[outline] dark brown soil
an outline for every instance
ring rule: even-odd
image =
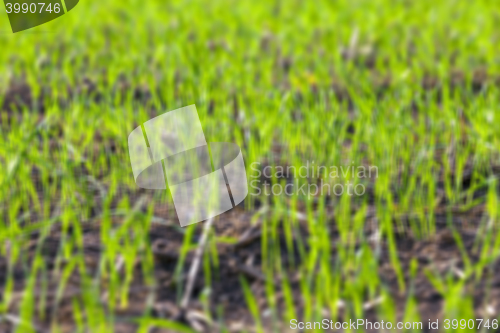
[[[265,294],[265,278],[261,269],[261,228],[259,224],[251,225],[252,213],[239,207],[220,216],[214,225],[216,236],[240,238],[237,244],[218,244],[219,270],[214,269],[208,302],[212,318],[218,319],[217,309],[223,313],[222,322],[217,321],[211,325],[203,305],[198,299],[205,286],[204,274],[201,270],[197,277],[191,303],[187,311],[182,311],[178,305],[180,284],[184,285],[186,275],[193,257],[192,251],[188,254],[180,283],[175,277],[174,271],[179,258],[179,251],[184,236],[176,226],[155,225],[150,231],[150,240],[155,259],[155,276],[156,286],[148,286],[143,281],[140,256],[136,260],[135,277],[130,287],[128,307],[116,309],[116,332],[134,332],[138,326],[132,319],[142,316],[147,310],[153,316],[167,318],[209,331],[218,332],[222,324],[232,332],[237,332],[254,325],[242,292],[240,277],[244,277],[249,283],[253,294],[256,298],[266,327],[271,331],[272,323]],[[417,301],[422,320],[442,318],[443,296],[430,283],[424,271],[433,270],[443,276],[451,275],[458,279],[463,273],[464,263],[455,239],[446,222],[447,218],[445,213],[436,215],[437,233],[430,238],[418,240],[408,232],[397,236],[398,253],[407,286],[413,284],[414,295]],[[41,248],[49,277],[47,295],[42,295],[39,287],[34,297],[36,305],[41,297],[46,297],[46,310],[44,314],[38,313],[33,323],[39,332],[49,332],[51,320],[55,320],[67,332],[73,331],[75,327],[71,300],[82,296],[80,276],[74,272],[60,300],[56,302],[56,294],[61,277],[53,271],[61,237],[60,226],[54,225],[49,237],[44,240]],[[477,226],[483,215],[484,207],[478,206],[469,211],[452,213],[452,222],[460,236],[471,262],[477,262],[480,249],[477,245]],[[468,282],[478,315],[482,317],[491,316],[487,311],[488,307],[498,308],[500,300],[500,278],[495,273],[491,284],[486,284],[486,278]],[[84,252],[88,271],[95,275],[103,246],[100,240],[100,223],[89,222],[83,225]],[[400,289],[386,246],[382,242],[378,275],[394,297],[399,309],[404,310],[408,294]],[[15,292],[9,313],[18,313],[19,307],[27,281],[29,267],[17,263],[13,268],[16,279],[14,288]],[[299,316],[302,311],[299,283],[299,277],[289,260],[285,243],[282,238],[283,267],[287,267]],[[28,263],[37,250],[39,234],[34,233],[27,242],[25,255]],[[4,285],[8,259],[0,255],[0,285]],[[283,296],[278,278],[275,282],[278,307],[283,308]],[[0,325],[0,332],[11,332],[14,328],[12,320],[4,320]],[[415,279],[410,278],[410,261],[415,258],[419,264]],[[373,232],[373,208],[366,219],[366,234]],[[376,303],[367,312],[367,319],[376,320]],[[101,300],[105,303],[107,296],[106,287],[102,285]],[[200,222],[194,237],[194,243],[199,238],[202,227]],[[297,251],[293,256],[296,265],[300,263],[300,256]],[[347,302],[340,309],[340,317],[349,306]],[[332,238],[332,253],[336,252],[336,240]],[[500,260],[492,268],[494,273],[500,267]],[[288,324],[283,322],[281,330],[286,331]],[[332,222],[332,235],[335,235],[335,228]],[[148,299],[152,300],[151,307],[147,306]],[[156,215],[162,215],[162,210],[157,210]],[[308,232],[303,223],[304,235]],[[373,250],[378,246],[373,242]]]

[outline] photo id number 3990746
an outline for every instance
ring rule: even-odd
[[[58,3],[53,4],[51,3],[45,4],[47,3],[6,3],[6,9],[7,13],[33,13],[31,14],[40,13],[59,13],[61,10],[61,5]]]

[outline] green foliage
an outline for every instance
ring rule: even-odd
[[[23,33],[9,34],[8,20],[0,21],[0,105],[8,100],[0,116],[0,186],[0,245],[8,263],[0,308],[0,317],[9,313],[14,293],[14,263],[29,266],[19,315],[18,331],[34,332],[33,318],[46,312],[44,301],[35,302],[36,279],[47,274],[41,250],[30,260],[23,254],[33,231],[46,236],[55,224],[62,228],[55,270],[61,276],[56,296],[60,298],[72,273],[79,272],[82,294],[71,301],[78,331],[109,332],[115,323],[115,311],[129,305],[128,295],[136,259],[140,258],[145,285],[154,287],[154,262],[148,232],[154,220],[154,205],[173,206],[169,195],[157,193],[145,204],[147,212],[133,207],[139,196],[132,176],[127,149],[127,136],[137,125],[161,113],[195,103],[208,141],[233,141],[241,146],[249,175],[251,162],[302,166],[305,160],[327,166],[370,165],[378,167],[378,179],[360,180],[370,192],[363,196],[306,199],[282,196],[247,198],[246,207],[262,224],[262,262],[266,299],[275,320],[289,320],[299,314],[311,321],[328,314],[334,320],[342,310],[344,318],[365,318],[367,302],[378,301],[377,316],[392,321],[396,316],[395,296],[379,273],[382,252],[385,251],[399,289],[407,298],[403,316],[411,321],[420,318],[414,292],[414,276],[399,256],[397,239],[407,232],[417,239],[433,239],[437,230],[436,212],[445,210],[464,268],[460,277],[426,269],[427,278],[444,299],[446,316],[474,319],[473,286],[482,278],[488,278],[500,253],[498,174],[500,143],[498,20],[500,8],[494,1],[398,1],[394,0],[284,1],[175,0],[169,1],[82,1],[68,15]],[[479,222],[475,250],[480,260],[472,261],[451,215],[484,206],[484,215]],[[103,248],[97,276],[88,273],[83,252],[83,226],[99,222]],[[207,287],[218,277],[218,243],[235,242],[211,233],[201,268]],[[195,226],[182,230],[184,236],[175,275],[178,300],[183,293],[182,274],[187,254],[194,248]],[[137,320],[141,332],[154,327],[190,332],[190,328],[146,314]],[[241,278],[241,288],[258,329],[263,331],[262,314],[248,282]],[[31,97],[13,94],[14,87],[27,86]],[[279,288],[285,301],[280,314],[276,296]],[[376,234],[366,234],[367,223],[377,223]],[[305,235],[300,228],[305,216],[308,231]],[[116,262],[123,262],[122,272],[116,271]],[[423,269],[412,261],[412,270]],[[60,329],[53,318],[54,331]],[[283,234],[285,246],[279,246]],[[282,262],[288,256],[289,267]]]

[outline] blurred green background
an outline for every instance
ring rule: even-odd
[[[245,1],[82,1],[68,14],[35,28],[13,35],[3,8],[0,14],[0,319],[0,331],[39,332],[150,332],[157,331],[283,332],[290,330],[289,319],[306,321],[366,319],[396,322],[482,318],[490,323],[499,316],[500,281],[497,276],[500,245],[498,200],[500,167],[499,54],[500,7],[496,1],[395,1]],[[127,149],[127,135],[141,123],[164,112],[196,103],[207,141],[231,141],[241,146],[247,167],[255,161],[267,165],[300,165],[313,160],[319,165],[377,165],[378,179],[363,182],[368,192],[361,197],[321,196],[308,200],[288,196],[249,197],[243,206],[220,217],[210,234],[189,308],[179,307],[193,255],[200,242],[202,224],[179,228],[169,193],[139,190],[133,180]],[[468,331],[459,325],[449,331]]]

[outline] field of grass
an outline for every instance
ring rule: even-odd
[[[362,319],[395,322],[440,321],[439,331],[497,331],[491,324],[500,317],[500,185],[500,6],[493,0],[460,1],[398,0],[271,1],[191,0],[184,1],[82,0],[68,15],[36,28],[12,35],[2,6],[0,17],[0,332],[290,332],[290,320],[309,321]],[[275,184],[297,181],[307,185],[331,178],[322,176],[303,179],[257,177],[256,167],[301,166],[311,163],[324,166],[377,166],[377,177],[363,178],[342,175],[333,182],[362,184],[366,190],[363,195],[255,195],[252,189],[244,204],[214,219],[188,304],[181,305],[195,252],[201,243],[204,222],[180,228],[169,192],[139,189],[134,182],[126,141],[131,130],[154,116],[195,103],[207,141],[235,142],[241,147],[249,179]],[[490,329],[444,328],[444,319],[489,319]]]

